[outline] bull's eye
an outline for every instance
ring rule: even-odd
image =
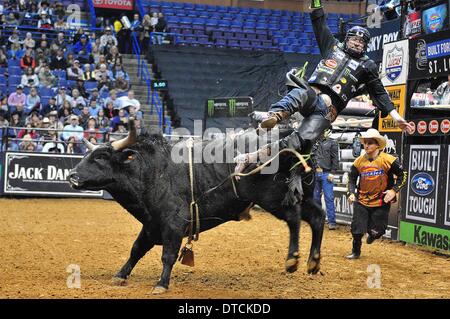
[[[134,159],[134,156],[133,155],[129,155],[127,159],[130,161]]]

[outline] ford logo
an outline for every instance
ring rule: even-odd
[[[421,172],[416,174],[412,177],[412,188],[413,192],[420,196],[426,196],[430,194],[434,191],[435,185],[435,184],[434,180],[432,176],[426,173]]]

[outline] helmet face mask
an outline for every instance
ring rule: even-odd
[[[364,55],[367,49],[368,44],[370,40],[370,34],[367,29],[359,26],[355,26],[350,29],[347,32],[344,43],[344,50],[349,54],[354,57],[360,58]]]

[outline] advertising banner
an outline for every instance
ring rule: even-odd
[[[405,20],[404,29],[404,38],[411,38],[421,34],[422,32],[421,12],[419,10],[418,12],[414,12],[407,15]]]
[[[437,249],[445,253],[450,254],[450,230],[433,227],[402,221],[400,223],[400,240],[405,242],[429,247],[433,249]]]
[[[93,0],[94,7],[97,8],[111,9],[126,10],[133,10],[134,8],[134,0]]]
[[[415,119],[410,121],[410,124],[412,124],[413,128],[412,136],[445,136],[449,134],[450,128],[450,117],[445,118],[423,119]]]
[[[450,148],[447,148],[448,153],[447,162],[447,172],[445,176],[446,176],[446,190],[445,209],[445,213],[444,224],[448,226],[450,226]]]
[[[406,89],[406,85],[398,85],[394,86],[386,87],[386,91],[387,91],[398,113],[403,117],[405,116],[405,109]],[[381,132],[401,132],[401,130],[396,123],[393,118],[389,115],[387,117],[381,118],[381,113],[378,126],[378,130]]]
[[[450,72],[450,31],[448,30],[442,32],[425,35],[409,40],[409,79],[420,79],[444,76],[446,77]]]
[[[388,21],[382,23],[380,28],[373,27],[368,29],[371,35],[371,39],[368,45],[367,54],[369,57],[377,63],[381,62],[383,58],[383,48],[386,43],[392,42],[396,41],[400,39],[400,18]]]
[[[439,173],[441,145],[409,145],[409,158],[407,194],[406,203],[406,220],[413,220],[436,224],[439,188]]]
[[[23,195],[70,196],[89,197],[96,197],[101,198],[103,195],[103,191],[78,191],[71,188],[68,181],[68,177],[70,170],[80,162],[83,156],[73,155],[66,155],[42,153],[12,153],[8,152],[5,154],[4,181],[4,194]]]
[[[206,117],[209,118],[232,117],[247,117],[253,110],[253,99],[250,97],[230,97],[228,98],[218,98],[208,99],[206,103]]]
[[[384,75],[382,81],[385,86],[405,84],[407,80],[408,74],[409,55],[408,46],[408,40],[404,40],[396,42],[389,43],[384,46],[383,55],[382,72]]]
[[[436,5],[434,4],[430,7],[422,9],[422,25],[423,33],[427,34],[431,33],[435,33],[443,30],[448,28],[448,14],[447,1],[442,2],[441,4]]]
[[[350,224],[352,219],[353,213],[353,205],[348,204],[347,195],[347,189],[343,187],[334,187],[334,196],[335,214],[337,222],[346,224]],[[325,204],[321,205],[325,208]]]

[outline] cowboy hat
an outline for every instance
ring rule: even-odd
[[[362,132],[360,137],[359,138],[363,144],[365,139],[372,139],[376,140],[376,141],[379,146],[378,147],[379,150],[383,150],[386,146],[387,140],[386,142],[386,138],[379,133],[378,130],[371,128],[372,129],[368,129],[366,132]]]

